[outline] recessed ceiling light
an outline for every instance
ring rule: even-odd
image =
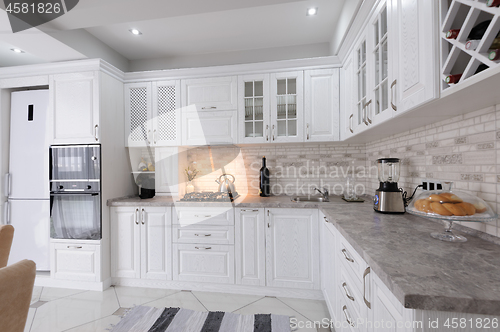
[[[315,7],[311,7],[313,8],[309,8],[307,11],[307,16],[313,16],[317,14],[317,9],[319,8]]]
[[[129,30],[132,34],[137,35],[141,35],[142,33],[138,30],[134,28]]]
[[[23,53],[25,52],[20,49],[16,48],[12,48],[11,50],[16,53]]]

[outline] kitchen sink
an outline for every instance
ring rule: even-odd
[[[291,198],[291,200],[294,202],[329,202],[329,200],[321,196],[296,196]]]

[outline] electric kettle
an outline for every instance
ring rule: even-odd
[[[222,174],[219,178],[215,180],[219,185],[218,191],[220,192],[233,194],[236,193],[235,186],[234,187],[235,178],[233,175],[229,174]],[[231,181],[227,178],[228,176],[232,176],[232,181]]]

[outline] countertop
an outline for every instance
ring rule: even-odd
[[[406,308],[496,315],[500,315],[500,245],[485,240],[471,235],[466,235],[468,241],[464,243],[449,243],[430,238],[430,232],[441,232],[445,229],[442,224],[407,213],[402,215],[381,214],[374,211],[370,200],[366,199],[365,203],[348,203],[335,196],[327,203],[301,202],[297,203],[290,201],[290,197],[280,196],[265,198],[257,196],[249,196],[235,200],[234,207],[261,208],[319,208]],[[142,200],[137,197],[120,198],[107,201],[109,206],[210,206],[229,206],[229,203],[178,202],[167,196],[159,196],[151,199]]]

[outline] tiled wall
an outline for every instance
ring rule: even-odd
[[[341,194],[345,183],[345,176],[354,169],[357,176],[358,192],[372,194],[378,186],[376,159],[384,157],[396,157],[402,159],[401,177],[398,185],[410,193],[424,179],[431,179],[454,182],[454,188],[472,193],[484,199],[496,211],[500,211],[500,154],[496,154],[500,146],[500,104],[452,118],[447,120],[366,144],[312,143],[231,147],[212,147],[212,163],[206,154],[196,150],[187,154],[188,165],[194,165],[203,172],[194,182],[197,191],[214,191],[218,189],[215,179],[223,172],[216,166],[212,173],[212,164],[225,164],[225,172],[236,176],[236,189],[243,194],[258,194],[259,171],[262,155],[267,157],[267,165],[271,174],[271,185],[273,194],[306,194],[314,192],[312,188],[328,186],[332,193]],[[464,225],[500,237],[500,223],[464,223]]]
[[[500,147],[500,104],[462,115],[437,123],[389,137],[366,145],[366,152],[368,160],[368,165],[375,165],[376,159],[384,157],[396,157],[402,159],[401,178],[398,184],[408,191],[412,190],[424,179],[433,179],[443,181],[453,181],[453,188],[474,194],[485,200],[496,211],[500,211],[500,188],[497,184],[500,180],[500,153],[497,158],[497,151]],[[496,236],[500,236],[499,225],[496,221],[491,223],[463,223],[464,225],[487,233]],[[367,178],[367,191],[372,192],[377,188],[378,182],[376,177]]]

